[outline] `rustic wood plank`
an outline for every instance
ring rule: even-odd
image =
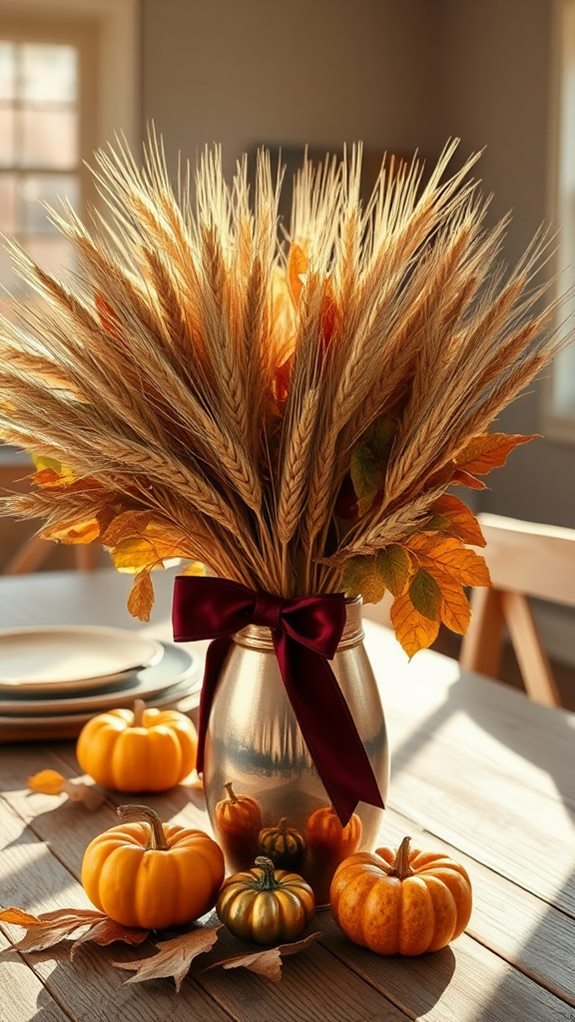
[[[508,686],[463,672],[456,661],[431,651],[422,651],[409,663],[392,634],[367,620],[365,624],[367,649],[381,690],[383,704],[390,722],[392,710],[399,710],[409,722],[409,729],[403,728],[391,734],[396,751],[398,743],[409,741],[411,747],[419,748],[429,737],[447,739],[466,753],[472,749],[508,774],[514,774],[525,785],[530,786],[559,801],[569,799],[575,806],[575,714],[562,710],[539,706]]]
[[[493,1015],[484,1016],[485,1000],[482,990],[496,990],[503,980],[500,939],[506,923],[510,924],[508,897],[503,913],[497,914],[498,897],[503,885],[511,887],[513,904],[520,907],[524,892],[493,874],[496,890],[485,898],[481,884],[476,888],[481,906],[478,941],[464,937],[442,956],[428,956],[418,961],[381,959],[355,948],[338,937],[334,943],[334,931],[325,914],[318,915],[314,923],[325,935],[325,948],[331,953],[336,952],[341,964],[357,969],[358,955],[372,959],[368,975],[357,973],[394,1002],[396,1009],[415,1019],[422,1010],[432,1013],[425,1018],[463,1022],[488,1018],[494,1022],[523,1022],[524,1014],[509,1014],[510,1002],[505,990],[495,999]],[[53,800],[46,796],[34,795],[34,804],[41,813],[34,819],[30,800],[15,792],[8,796],[18,810],[28,812],[31,826],[53,845],[61,839],[64,808],[49,812]],[[518,973],[520,977],[511,983],[509,998],[517,998],[522,1011],[530,1000],[540,1011],[541,1021],[565,1019],[562,1003],[548,990],[538,991],[536,982]],[[301,997],[298,984],[305,990],[314,981],[316,1013],[318,992],[333,982],[339,984],[322,955],[314,950],[289,964],[295,968],[295,996]],[[189,801],[186,790],[175,790],[147,799],[164,817],[207,828],[209,824],[204,813]],[[218,971],[199,978],[209,993],[229,1010],[243,1004],[243,992],[238,991],[237,976],[222,976]],[[67,833],[67,840],[62,853],[67,866],[77,875],[85,841],[81,828],[74,826]],[[386,841],[394,843],[405,824],[401,817],[389,812],[385,817],[384,832]],[[263,1001],[261,992],[257,995],[258,1003],[263,1005],[262,1022],[278,1013],[278,1005],[273,998],[276,990],[286,991],[285,978],[280,988],[274,988]],[[74,772],[73,746],[58,747],[58,757],[49,763],[64,771]],[[539,960],[533,951],[539,969],[545,976],[545,985],[552,989],[556,976],[557,955],[552,944],[547,956],[555,964],[547,976],[544,956]],[[528,925],[536,919],[537,908],[543,904],[531,896],[531,911],[514,917],[517,925]],[[246,977],[246,1013],[260,985],[257,979]],[[494,954],[477,942],[489,937],[495,918],[498,928]],[[108,806],[98,810],[98,828],[115,822],[112,809]],[[509,954],[506,969],[511,973],[513,963],[528,972],[524,961]],[[568,981],[561,972],[556,992],[564,994]],[[369,1016],[366,1001],[361,1001],[364,1014],[348,1016],[363,1021]],[[311,1010],[313,1002],[301,1004],[301,1011]],[[319,987],[315,981],[318,974],[324,977]],[[259,1019],[260,1015],[246,1014],[245,1018]],[[294,1014],[292,1018],[307,1018],[306,1014]],[[223,990],[230,999],[222,1002]],[[122,796],[112,796],[113,800],[122,801]],[[425,843],[430,846],[429,834]]]
[[[389,805],[456,847],[535,895],[571,915],[575,915],[575,881],[573,852],[575,831],[573,810],[525,787],[517,777],[507,776],[472,751],[463,756],[447,744],[429,741],[420,750],[411,752],[405,760],[400,749],[392,757],[392,781],[390,786]]]
[[[466,932],[505,959],[540,985],[544,986],[558,997],[575,1007],[575,979],[572,962],[575,945],[575,921],[461,852],[457,849],[417,826],[413,821],[392,810],[387,810],[382,830],[381,844],[397,847],[406,834],[411,836],[415,847],[443,851],[464,865],[472,879],[474,906],[472,916]]]
[[[48,1022],[75,1022],[73,1015],[65,1013],[18,953],[10,950],[11,946],[6,937],[0,932],[0,950],[2,954],[0,961],[0,1018],[9,1022]]]
[[[297,958],[289,959],[280,988],[262,981],[248,973],[216,971],[199,975],[194,982],[229,1015],[240,1022],[268,1022],[270,1017],[316,1022],[318,1011],[318,991],[330,989],[337,999],[330,1013],[335,1022],[362,1022],[370,1018],[396,1022],[407,1022],[408,1017],[367,984],[343,963],[335,963],[326,949],[318,945]],[[27,797],[24,791],[4,792],[3,799],[30,822],[28,828],[48,843],[51,853],[65,865],[67,882],[79,875],[84,848],[93,835],[117,822],[112,805],[106,805],[89,815],[79,807],[64,803],[54,808],[54,799],[40,794]],[[163,795],[147,797],[146,801],[157,809],[163,818],[210,828],[205,814],[189,803],[187,792],[182,787]],[[50,749],[35,750],[50,765],[64,773],[74,774],[74,765],[71,748],[67,752],[72,762],[68,765],[64,756],[50,756]],[[62,904],[87,905],[86,897],[76,883],[74,896],[67,893]],[[230,956],[240,953],[246,948],[229,937],[223,940],[224,952]],[[61,873],[51,881],[52,898],[59,896],[56,883],[65,881]],[[116,959],[122,954],[126,960],[140,955],[115,948]],[[12,879],[17,904],[18,886],[21,882],[17,874]],[[111,796],[118,803],[126,800],[120,794]],[[18,761],[18,752],[11,750],[13,760]],[[108,976],[99,960],[102,977]],[[167,984],[161,984],[166,994],[170,989]],[[189,1002],[188,984],[183,989]],[[34,804],[41,812],[34,814]]]
[[[428,1022],[532,1022],[573,1022],[574,1016],[572,1008],[535,983],[476,941],[464,934],[450,947],[436,953],[413,958],[388,957],[381,958],[349,943],[326,912],[322,925],[326,936],[326,944],[335,956],[343,960],[378,989],[385,989],[386,995],[415,1019],[424,1018]]]
[[[141,1022],[141,1018],[164,1019],[168,1017],[175,1022],[225,1022],[231,1015],[213,1001],[198,984],[191,980],[185,983],[180,996],[167,982],[125,986],[126,974],[112,967],[111,961],[139,957],[133,950],[119,945],[96,949],[86,945],[71,964],[66,946],[60,945],[46,951],[26,955],[26,962],[49,992],[77,1022],[94,1022],[94,1010],[97,1005],[97,1022]],[[14,904],[34,912],[40,912],[68,906],[91,907],[79,882],[62,864],[51,852],[48,846],[37,839],[2,798],[0,802],[2,874],[1,900],[5,904]],[[59,847],[64,851],[67,841],[67,831],[60,825]],[[9,938],[21,935],[21,931],[3,924],[2,929]]]

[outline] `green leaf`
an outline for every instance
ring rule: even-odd
[[[361,512],[365,511],[383,488],[388,461],[394,437],[394,429],[392,421],[386,418],[382,418],[375,421],[367,430],[359,443],[352,451],[350,469],[353,486],[359,502]]]
[[[437,582],[427,570],[420,568],[415,575],[409,587],[409,596],[413,605],[418,612],[429,620],[434,621],[439,619],[441,604],[441,590]]]
[[[395,597],[400,596],[405,590],[411,571],[411,558],[406,548],[398,544],[392,544],[379,551],[376,557],[376,570],[384,585]]]
[[[412,568],[412,562],[409,552],[398,544],[391,544],[372,556],[358,556],[349,560],[345,567],[342,580],[345,591],[351,596],[361,595],[366,603],[379,603],[388,589],[396,598],[405,591]]]
[[[365,603],[379,603],[384,596],[386,588],[385,583],[377,568],[375,556],[357,556],[347,562],[343,573],[342,582],[345,592],[350,596],[357,596],[361,595]]]

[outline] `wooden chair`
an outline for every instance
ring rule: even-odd
[[[486,542],[485,555],[491,574],[493,589],[475,589],[472,598],[472,620],[462,645],[460,661],[462,667],[495,678],[499,676],[504,630],[506,625],[516,655],[527,694],[536,701],[545,705],[560,706],[560,699],[549,661],[541,642],[528,598],[534,597],[575,608],[575,530],[525,522],[482,513],[478,517]]]
[[[38,569],[53,549],[54,544],[37,535],[33,535],[18,547],[2,570],[3,575],[14,575],[32,572]],[[24,481],[31,471],[31,461],[21,452],[3,449],[0,464],[0,491],[4,488],[12,489]],[[94,544],[73,546],[74,566],[79,570],[94,570],[99,564],[99,551]]]

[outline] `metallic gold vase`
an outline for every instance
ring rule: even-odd
[[[237,634],[222,671],[211,712],[204,759],[204,786],[209,816],[225,855],[230,872],[251,867],[256,854],[266,854],[280,867],[302,873],[313,886],[319,904],[327,902],[330,880],[339,862],[354,851],[373,848],[381,822],[381,810],[361,802],[347,826],[342,828],[307,750],[282,681],[269,629],[252,625]],[[373,673],[363,646],[360,599],[348,602],[346,625],[335,657],[331,664],[346,699],[385,800],[389,768],[387,737],[383,712]]]

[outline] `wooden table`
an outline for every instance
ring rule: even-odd
[[[120,944],[108,949],[83,947],[72,966],[64,947],[24,956],[8,951],[0,960],[0,1022],[67,1022],[165,1021],[312,1022],[329,1018],[337,1022],[398,1022],[418,1018],[440,1022],[557,1022],[575,1019],[575,832],[572,813],[575,803],[575,715],[537,706],[515,691],[472,675],[461,675],[457,663],[434,653],[420,653],[409,666],[389,631],[368,622],[366,626],[368,650],[381,685],[392,747],[392,782],[381,842],[395,844],[407,832],[424,847],[446,849],[466,865],[474,885],[475,905],[468,931],[447,950],[415,959],[382,959],[351,944],[340,935],[328,913],[319,913],[313,926],[321,931],[321,941],[284,964],[282,983],[275,985],[242,970],[201,972],[201,957],[178,997],[171,980],[124,986],[126,973],[112,968],[110,961],[141,956]],[[83,849],[92,835],[117,822],[110,805],[92,813],[46,796],[25,793],[25,776],[47,765],[76,776],[72,743],[2,747],[0,751],[0,902],[39,911],[88,904],[78,880]],[[37,623],[99,623],[138,628],[123,609],[129,580],[109,572],[33,576],[0,581],[0,618],[3,627]],[[207,818],[182,787],[150,801],[165,818],[207,827]],[[151,634],[169,638],[170,577],[161,578]],[[8,926],[0,935],[0,948],[22,934]]]

